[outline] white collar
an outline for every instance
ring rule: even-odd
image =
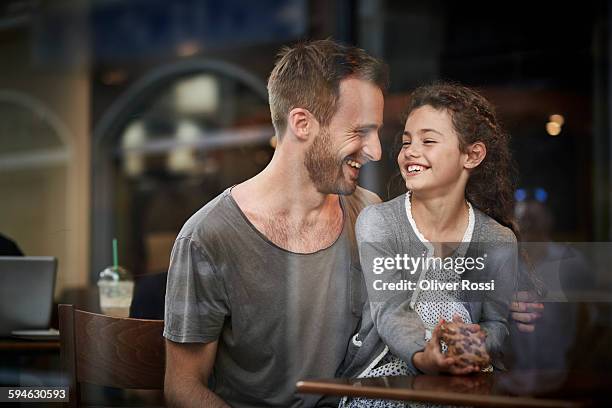
[[[475,222],[475,217],[472,205],[467,199],[466,201],[468,208],[468,224],[461,241],[461,244],[455,253],[459,256],[464,256],[469,244],[472,240]],[[410,197],[412,192],[408,191],[406,194],[405,202],[406,212],[409,222],[413,230],[421,242],[428,248],[429,256],[433,256],[433,247],[430,241],[426,239],[422,233],[420,232],[412,215],[411,202]]]

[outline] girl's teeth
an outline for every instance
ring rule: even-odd
[[[410,165],[408,168],[408,172],[419,172],[424,170],[426,169],[422,166],[418,165]]]

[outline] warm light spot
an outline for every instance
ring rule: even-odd
[[[556,123],[560,126],[562,126],[563,125],[565,121],[563,116],[559,114],[554,114],[549,117],[549,121]]]
[[[559,135],[561,131],[561,127],[558,123],[554,122],[548,122],[546,125],[546,129],[547,133],[551,136],[555,136]]]

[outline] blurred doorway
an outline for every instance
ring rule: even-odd
[[[273,154],[273,129],[270,124],[265,84],[259,79],[238,67],[217,61],[191,60],[169,65],[153,72],[136,83],[119,98],[102,118],[96,130],[93,151],[92,278],[95,282],[97,273],[111,262],[111,241],[114,236],[119,239],[120,263],[137,275],[166,272],[173,242],[182,225],[192,214],[225,189],[254,175],[266,166]]]

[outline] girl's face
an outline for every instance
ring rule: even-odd
[[[443,194],[457,188],[459,183],[466,184],[468,176],[465,165],[468,155],[461,152],[459,148],[459,140],[453,126],[451,117],[446,110],[436,110],[428,104],[413,111],[407,119],[402,139],[402,147],[397,159],[400,171],[408,189],[417,192],[433,192]]]

